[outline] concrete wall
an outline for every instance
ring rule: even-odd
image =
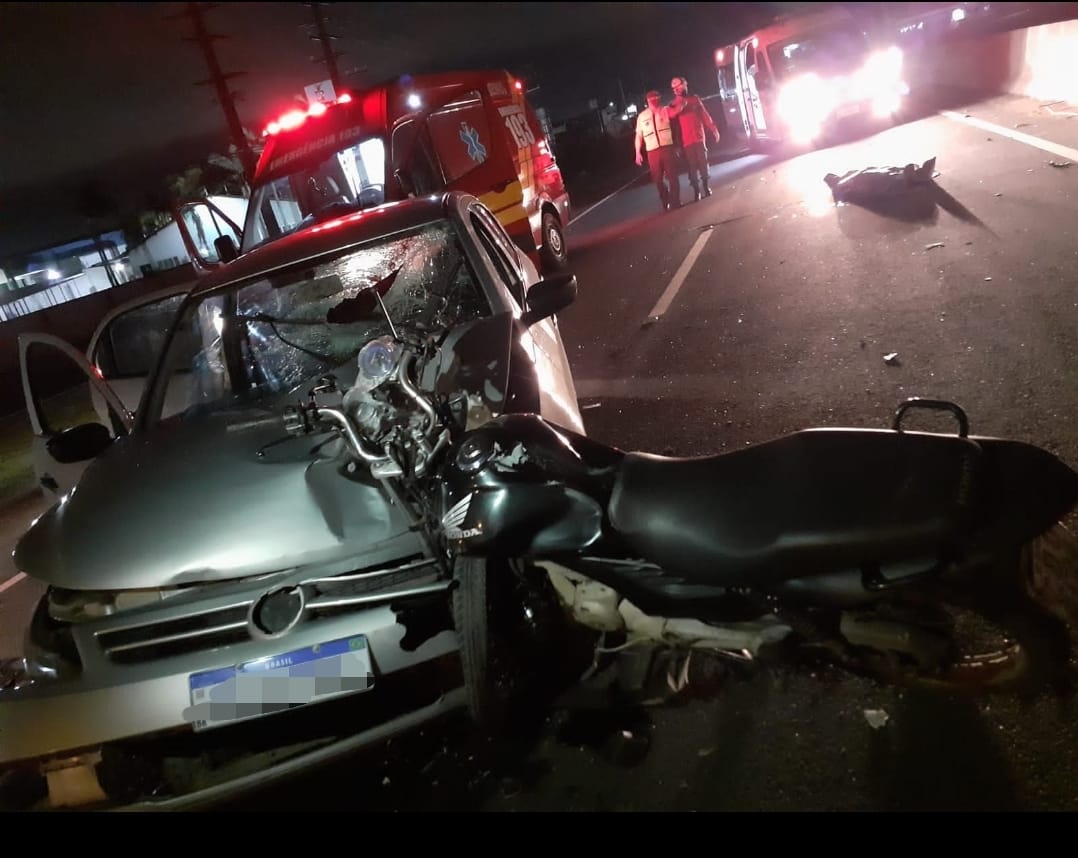
[[[1009,85],[1010,91],[1045,100],[1057,99],[1078,104],[1078,20],[1072,20],[1032,28],[1025,30],[1023,44],[1015,59],[1016,73],[1014,79]],[[1018,45],[1012,45],[1012,52]]]
[[[978,94],[1013,93],[1047,101],[1057,100],[1078,103],[1078,19],[961,39],[950,39],[927,47],[906,59],[911,87],[916,90],[931,86],[952,88]]]

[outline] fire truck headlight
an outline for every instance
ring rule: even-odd
[[[418,110],[421,106],[421,100],[418,94],[412,93],[407,96],[407,106],[413,110]]]
[[[777,105],[779,115],[788,127],[794,139],[799,142],[808,142],[819,135],[822,125],[837,105],[834,87],[814,74],[805,74],[792,80],[780,91]]]
[[[893,92],[901,85],[903,60],[902,51],[898,48],[893,46],[887,50],[878,52],[870,56],[859,75],[861,83],[864,89],[876,96],[880,95],[886,92]]]

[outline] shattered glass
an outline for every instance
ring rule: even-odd
[[[178,330],[195,334],[173,338],[167,365],[191,373],[191,405],[200,413],[234,407],[238,398],[247,403],[289,392],[320,375],[333,372],[346,382],[356,375],[355,360],[361,348],[371,340],[392,333],[386,312],[398,332],[405,330],[432,334],[485,314],[486,304],[479,287],[463,257],[450,222],[443,221],[372,242],[328,263],[271,274],[223,293],[219,292],[188,308]],[[192,338],[200,347],[190,355]]]

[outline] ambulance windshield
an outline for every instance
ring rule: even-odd
[[[243,252],[317,222],[381,204],[385,201],[386,158],[384,140],[371,136],[323,157],[304,157],[303,148],[297,149],[293,170],[263,184],[253,192],[243,232]]]

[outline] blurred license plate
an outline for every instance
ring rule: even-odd
[[[183,715],[197,731],[287,710],[325,699],[368,690],[373,684],[370,653],[365,636],[360,635],[311,646],[233,666],[192,674],[189,678],[191,706]]]

